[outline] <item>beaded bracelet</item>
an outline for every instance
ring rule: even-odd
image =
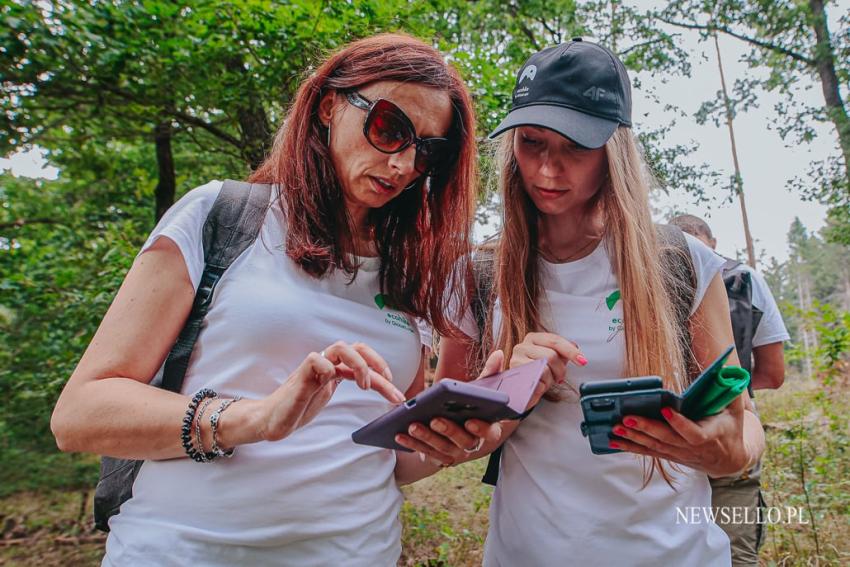
[[[226,451],[222,450],[218,443],[218,436],[217,438],[219,420],[223,412],[232,404],[242,399],[241,395],[236,397],[236,398],[223,401],[219,407],[210,417],[210,421],[212,433],[212,441],[211,452],[217,457],[227,457],[229,458],[233,456],[235,448],[231,448]]]
[[[183,448],[188,456],[197,462],[203,462],[201,454],[203,447],[199,452],[193,445],[191,436],[192,426],[199,403],[204,399],[217,397],[217,393],[213,390],[208,388],[204,388],[196,393],[191,400],[188,407],[182,423],[181,432],[181,440]],[[214,458],[214,454],[208,453],[202,456],[209,458]]]

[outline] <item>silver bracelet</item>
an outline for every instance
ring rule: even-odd
[[[218,426],[221,415],[232,404],[242,399],[241,395],[236,397],[236,398],[223,401],[215,412],[210,416],[210,420],[212,435],[212,441],[211,452],[217,457],[227,457],[229,458],[233,456],[235,448],[231,448],[226,451],[222,450],[218,443]]]
[[[215,454],[211,449],[210,453],[206,453],[203,446],[201,428],[201,421],[205,412],[210,404],[213,402],[217,395],[206,398],[198,410],[195,427],[196,443],[200,458],[200,462],[205,463],[210,461],[215,457],[210,458],[210,454]]]

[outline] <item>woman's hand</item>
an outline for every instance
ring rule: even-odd
[[[336,388],[343,379],[354,380],[360,388],[374,390],[393,403],[401,403],[405,401],[404,395],[391,383],[392,377],[388,365],[379,354],[370,347],[361,343],[348,344],[340,340],[319,353],[310,353],[300,365],[276,391],[264,399],[251,401],[244,400],[222,415],[222,444],[227,447],[257,441],[277,441],[283,439],[312,420],[331,398]],[[225,419],[230,415],[234,424],[241,422],[247,413],[254,416],[253,434],[246,438],[237,431],[238,426],[231,429]]]
[[[502,426],[499,422],[491,423],[476,419],[467,420],[463,427],[447,419],[435,418],[427,426],[420,423],[411,424],[407,434],[398,434],[395,439],[400,445],[418,452],[423,460],[427,457],[443,466],[449,466],[476,459],[492,451],[501,442]],[[489,356],[479,378],[491,375],[499,371],[503,363],[504,356],[502,350],[497,350]]]
[[[528,404],[526,410],[536,405],[544,394],[552,387],[565,382],[568,362],[572,362],[584,367],[588,362],[580,350],[577,344],[556,334],[548,333],[533,332],[528,334],[522,342],[514,347],[509,365],[512,368],[537,360],[543,359],[547,360],[547,368]]]
[[[637,416],[625,416],[621,425],[614,426],[613,433],[619,437],[611,441],[610,446],[634,453],[669,460],[704,472],[711,477],[731,476],[739,473],[752,464],[755,459],[749,453],[744,443],[744,401],[740,396],[722,412],[695,422],[670,408],[662,409],[663,421]]]

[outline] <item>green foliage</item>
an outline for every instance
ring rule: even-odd
[[[445,470],[438,474],[403,488],[406,500],[401,510],[401,521],[403,526],[402,557],[398,564],[434,567],[448,565],[480,565],[483,557],[483,546],[487,525],[487,517],[492,488],[479,482],[485,468],[486,458]]]
[[[362,0],[351,2],[286,2],[238,0],[222,3],[197,1],[177,3],[152,1],[106,2],[75,0],[68,2],[3,2],[0,13],[11,24],[0,36],[0,44],[5,54],[0,72],[5,87],[0,102],[5,114],[5,126],[0,132],[0,149],[4,152],[35,142],[44,147],[62,147],[69,132],[76,138],[86,137],[95,127],[114,139],[131,140],[149,138],[156,124],[167,122],[177,126],[177,135],[193,139],[199,152],[217,151],[257,165],[270,141],[271,125],[278,123],[302,76],[324,51],[371,33],[402,28],[429,33],[421,24],[420,6],[406,2]],[[407,26],[409,16],[418,14],[417,23]]]
[[[816,327],[826,314],[850,311],[850,249],[847,245],[833,242],[817,234],[809,234],[798,218],[792,222],[788,235],[790,257],[788,261],[780,263],[773,259],[761,262],[762,272],[779,306],[792,340],[790,345],[786,345],[788,362],[796,368],[805,363],[807,369],[816,370],[814,361],[816,345],[820,344],[816,335],[819,331]],[[830,231],[832,226],[829,222],[820,234]],[[809,351],[804,347],[809,343]]]
[[[816,370],[813,383],[788,385],[796,391],[772,394],[761,417],[766,429],[768,446],[763,484],[772,494],[769,506],[791,506],[803,508],[809,521],[807,525],[789,526],[770,526],[768,549],[777,561],[787,558],[809,558],[829,564],[842,564],[843,542],[847,539],[848,518],[850,514],[850,493],[847,489],[847,480],[850,476],[850,428],[846,417],[850,407],[848,388],[850,384],[850,311],[841,311],[830,305],[815,302],[814,308],[801,314],[804,323],[815,329],[817,336],[811,353],[802,352],[799,344],[789,352],[789,357],[814,356]]]
[[[840,311],[831,305],[821,303],[816,301],[810,310],[798,310],[798,316],[817,333],[817,340],[811,352],[805,353],[801,345],[796,345],[789,354],[793,357],[800,358],[808,354],[814,358],[816,372],[823,386],[829,388],[837,385],[850,368],[850,311]]]
[[[11,314],[10,322],[0,327],[0,394],[4,407],[0,420],[0,443],[7,445],[13,442],[43,448],[53,440],[46,423],[57,395],[86,346],[146,233],[150,228],[148,211],[132,193],[123,194],[111,188],[99,185],[96,179],[48,182],[14,178],[5,174],[0,179],[0,200],[4,227],[19,219],[24,219],[22,226],[12,228],[0,241],[0,271],[5,275],[0,285],[4,310]],[[122,175],[113,170],[111,177],[119,188]]]
[[[251,122],[278,122],[301,77],[324,51],[359,36],[403,26],[410,15],[422,14],[406,2],[293,3],[241,1],[225,3],[109,2],[74,1],[66,3],[2,2],[0,14],[9,25],[0,31],[3,127],[0,131],[0,147],[4,152],[37,142],[61,171],[57,181],[19,179],[6,174],[0,176],[0,335],[0,447],[7,453],[27,451],[55,458],[49,418],[58,395],[93,334],[132,261],[153,226],[154,194],[159,178],[150,132],[163,119],[176,125],[172,148],[178,187],[184,190],[216,178],[244,178],[252,154],[269,142],[269,131],[247,129]],[[420,22],[407,27],[415,32],[425,25]]]
[[[18,179],[6,174],[0,176],[0,351],[0,449],[53,452],[48,418],[59,392],[88,343],[134,257],[153,225],[157,187],[163,180],[152,142],[155,129],[164,123],[170,127],[177,194],[212,179],[243,178],[268,145],[300,81],[327,52],[351,40],[382,31],[405,31],[434,43],[460,68],[474,95],[479,120],[478,134],[483,137],[505,115],[517,69],[532,51],[582,34],[616,47],[631,71],[690,73],[689,55],[678,47],[676,38],[647,14],[616,0],[585,2],[570,0],[520,2],[447,0],[353,0],[349,2],[242,0],[173,3],[152,0],[35,2],[23,0],[0,0],[0,83],[0,152],[39,146],[62,172],[56,181]],[[664,130],[640,133],[650,162],[662,185],[699,194],[718,178],[706,167],[683,168],[681,159],[691,148],[665,145]],[[492,175],[482,188],[483,214],[493,216]],[[484,170],[493,170],[490,155],[484,152]]]

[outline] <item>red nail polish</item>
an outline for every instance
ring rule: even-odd
[[[583,355],[579,355],[576,359],[578,363],[582,366],[583,366],[587,365],[588,361]]]
[[[617,443],[613,441],[610,441],[609,444],[609,448],[616,449],[620,449],[620,445]]]
[[[628,427],[634,427],[637,425],[637,421],[633,418],[627,418],[623,420],[624,425]]]
[[[664,417],[668,420],[672,418],[673,414],[672,410],[670,408],[666,407],[661,409],[661,412]]]
[[[615,426],[613,429],[613,433],[619,436],[625,436],[627,432],[626,432],[625,428],[624,428],[620,426]]]

